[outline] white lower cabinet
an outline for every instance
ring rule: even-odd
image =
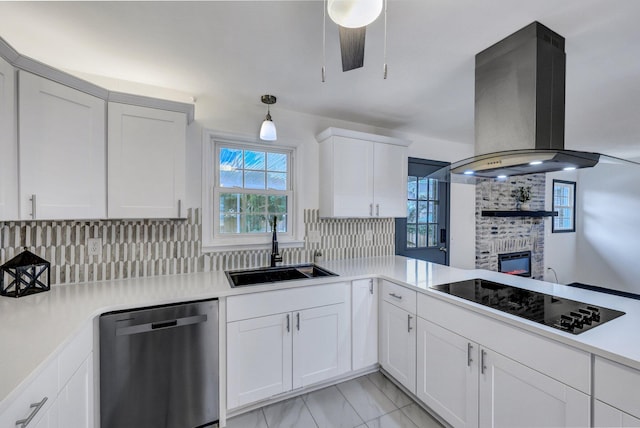
[[[479,346],[461,336],[428,321],[418,317],[417,336],[417,397],[426,404],[445,420],[455,427],[476,427],[478,423]]]
[[[590,397],[556,380],[493,351],[483,348],[480,351],[479,418],[479,427],[590,427]]]
[[[352,336],[352,370],[357,370],[372,366],[378,363],[378,287],[376,279],[364,279],[352,281],[352,310],[351,314]]]
[[[607,428],[611,427],[632,428],[640,427],[640,419],[607,404],[599,400],[594,400],[594,422],[593,426],[596,428]]]
[[[380,364],[387,372],[414,394],[416,390],[416,328],[415,330],[416,319],[415,315],[386,301],[383,300],[381,313],[380,352]]]
[[[232,409],[335,377],[351,370],[351,343],[349,311],[350,306],[348,285],[343,283],[303,289],[283,290],[228,298],[227,329],[227,408]],[[297,304],[303,307],[314,301],[325,305],[265,315],[270,306],[288,309]],[[234,321],[238,317],[249,317],[251,313],[262,316]]]
[[[71,427],[92,427],[94,414],[93,409],[93,355],[91,352],[89,355],[69,380],[59,393],[54,407],[56,407],[58,415],[58,425],[60,428]]]

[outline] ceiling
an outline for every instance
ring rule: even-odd
[[[171,89],[195,96],[260,105],[260,94],[271,93],[278,97],[277,108],[350,121],[448,141],[473,144],[474,76],[474,54],[537,19],[567,39],[566,146],[627,157],[640,156],[640,30],[640,0],[388,0],[388,79],[382,79],[383,60],[384,20],[380,18],[368,27],[364,68],[343,73],[340,64],[337,28],[327,17],[326,32],[326,83],[320,81],[323,58],[323,1],[95,2],[0,2],[0,36],[21,53],[61,69],[131,81]]]

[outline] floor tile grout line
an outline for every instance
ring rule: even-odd
[[[385,415],[391,413],[396,410],[399,410],[400,408],[394,401],[394,400],[385,393],[382,389],[377,386],[375,382],[372,381],[369,377],[369,376],[374,373],[371,373],[364,376],[382,393],[383,397],[384,396],[392,403],[395,408],[395,409],[390,412],[386,413],[385,414]],[[382,373],[380,372],[376,372],[378,373],[386,379]],[[379,417],[384,416],[383,414]]]
[[[305,398],[301,398],[303,403],[303,404],[309,413],[316,427],[317,428],[319,428],[319,425],[311,410],[304,399]]]
[[[264,407],[262,407],[258,410],[260,410],[260,414],[261,414],[265,424],[268,427],[266,428],[271,428],[267,420],[266,415],[264,412]]]
[[[349,381],[340,383],[336,385],[336,388],[343,397],[348,405],[353,409],[355,413],[360,419],[364,425],[368,427],[364,418],[355,408],[355,406],[350,402],[346,396],[340,389],[340,388],[337,386],[357,379],[359,378],[355,378]],[[366,377],[366,376],[367,375],[363,376]]]

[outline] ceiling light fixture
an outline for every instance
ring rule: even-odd
[[[541,165],[543,162],[544,161],[537,160],[529,162],[529,165],[535,166],[536,165]]]
[[[328,0],[327,10],[330,18],[337,24],[343,27],[350,28],[360,28],[370,24],[378,18],[382,10],[383,4],[383,0]]]
[[[272,120],[270,113],[270,105],[275,104],[276,102],[276,97],[272,95],[263,95],[261,98],[262,103],[267,104],[268,108],[268,111],[264,121],[263,122],[260,129],[260,139],[266,141],[276,141],[277,139],[276,127]]]

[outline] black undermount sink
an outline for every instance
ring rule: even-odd
[[[328,276],[338,276],[338,275],[314,264],[306,264],[304,265],[274,267],[269,267],[254,269],[230,271],[226,271],[225,273],[230,282],[232,287],[237,287],[293,280],[307,279]]]

